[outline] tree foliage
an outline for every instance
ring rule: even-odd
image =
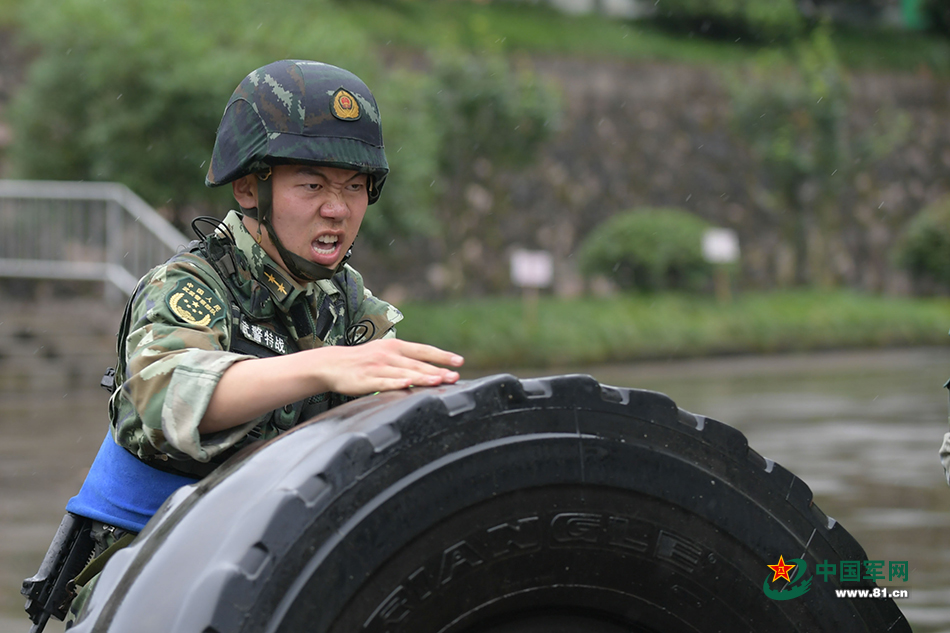
[[[920,291],[929,292],[939,287],[945,290],[950,289],[950,197],[945,197],[921,210],[909,224],[896,249],[896,258],[898,265],[908,271]]]
[[[794,0],[659,0],[655,5],[655,16],[658,21],[677,28],[711,36],[746,37],[750,39],[768,42],[776,39],[785,40],[791,39],[802,33],[804,21]]]
[[[439,198],[440,172],[455,169],[455,148],[462,139],[479,139],[484,153],[526,161],[539,133],[529,124],[517,127],[533,94],[507,82],[508,72],[505,62],[458,57],[451,73],[441,61],[433,73],[385,67],[374,43],[338,2],[318,0],[301,5],[290,0],[268,0],[265,8],[248,0],[137,0],[61,0],[54,12],[41,0],[24,0],[20,19],[28,46],[39,52],[11,108],[10,119],[15,133],[9,159],[15,176],[36,179],[120,181],[128,185],[153,205],[168,208],[182,224],[198,212],[218,214],[233,204],[227,187],[210,191],[203,184],[218,122],[231,92],[249,71],[280,58],[316,59],[347,68],[366,81],[379,101],[391,174],[383,196],[367,217],[361,238],[389,243],[391,235],[433,228],[433,209]],[[463,72],[470,83],[459,84],[458,72]],[[526,149],[515,157],[511,148]]]
[[[946,36],[950,36],[950,4],[945,0],[924,0],[921,4],[921,11],[930,30],[936,33]]]
[[[119,0],[63,0],[53,12],[45,2],[26,1],[22,20],[29,43],[40,51],[23,87],[16,96],[11,114],[15,135],[11,161],[18,175],[31,178],[114,180],[126,183],[153,204],[175,208],[222,198],[202,187],[220,114],[232,90],[250,70],[275,59],[290,57],[320,58],[369,74],[376,74],[370,60],[357,52],[366,47],[360,36],[328,2],[310,3],[324,18],[311,22],[278,18],[300,12],[289,0],[275,0],[270,11],[260,12],[247,0],[212,0],[196,3],[179,0],[143,0],[132,3]]]
[[[547,138],[557,115],[558,99],[529,73],[513,71],[501,55],[490,55],[480,59],[448,53],[441,56],[435,65],[434,73],[439,89],[435,97],[435,109],[444,115],[440,117],[443,133],[448,141],[442,145],[441,162],[448,173],[455,174],[466,169],[479,156],[490,157],[502,167],[528,162],[542,140]]]
[[[846,77],[827,27],[819,27],[807,39],[797,42],[791,61],[778,52],[764,55],[750,71],[732,80],[733,122],[739,138],[745,140],[753,156],[758,159],[765,175],[758,195],[769,224],[780,227],[783,241],[790,246],[794,259],[794,283],[801,284],[830,280],[815,279],[814,270],[827,271],[830,254],[820,237],[833,233],[845,221],[838,199],[843,189],[863,166],[890,151],[906,132],[907,120],[897,115],[883,133],[856,134],[849,128],[848,119],[851,97]]]
[[[580,270],[587,276],[602,275],[614,281],[621,289],[650,291],[661,290],[698,290],[708,285],[712,272],[711,265],[703,259],[702,248],[703,233],[710,227],[707,222],[690,213],[676,208],[646,209],[633,210],[616,215],[594,228],[581,244],[578,254]]]

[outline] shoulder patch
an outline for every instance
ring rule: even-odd
[[[278,302],[283,301],[290,293],[293,289],[293,285],[285,277],[279,270],[268,264],[264,264],[263,269],[263,277],[262,281]]]
[[[205,326],[209,327],[225,316],[224,305],[211,289],[196,280],[190,279],[183,279],[177,283],[173,290],[166,295],[166,303],[169,309],[181,322],[191,325]]]

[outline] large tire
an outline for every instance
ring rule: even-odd
[[[682,411],[663,394],[604,386],[584,375],[527,380],[501,375],[448,387],[376,395],[342,406],[233,461],[205,481],[175,493],[132,546],[118,553],[107,565],[76,631],[195,632],[440,633],[792,632],[911,631],[892,599],[837,599],[837,577],[814,577],[811,590],[789,601],[766,596],[778,557],[803,559],[813,573],[817,563],[866,560],[859,543],[813,504],[810,489],[787,470],[752,451],[741,433],[721,423]],[[869,580],[847,586],[875,588]]]

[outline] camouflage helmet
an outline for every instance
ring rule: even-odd
[[[235,90],[226,107],[218,129],[211,162],[205,184],[212,187],[225,184],[251,173],[266,172],[271,164],[298,162],[349,169],[369,175],[368,192],[370,205],[377,200],[389,169],[385,155],[379,113],[374,97],[363,81],[349,71],[328,64],[302,60],[283,60],[268,64],[250,73]]]

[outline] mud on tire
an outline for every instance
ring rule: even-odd
[[[312,631],[322,633],[443,633],[790,632],[911,631],[893,600],[836,599],[837,579],[815,580],[810,591],[792,600],[771,600],[762,590],[778,557],[803,559],[813,572],[817,563],[864,560],[866,554],[845,529],[819,511],[807,486],[787,470],[753,452],[740,432],[716,421],[683,411],[661,393],[603,386],[585,375],[529,380],[500,375],[448,387],[382,394],[341,406],[231,462],[209,478],[174,495],[131,547],[118,553],[107,565],[77,631],[167,631],[204,633]],[[867,580],[848,588],[876,586]]]

